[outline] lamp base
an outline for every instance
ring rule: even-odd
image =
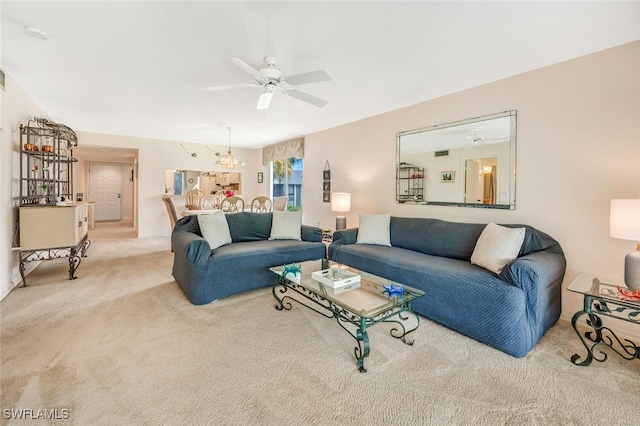
[[[336,230],[346,229],[346,217],[344,216],[337,216],[336,219]]]
[[[640,289],[640,251],[635,251],[626,255],[625,260],[625,268],[624,279],[625,283],[629,289],[634,290]]]

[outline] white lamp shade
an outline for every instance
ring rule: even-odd
[[[640,243],[640,199],[612,199],[610,213],[610,237],[635,241]]]
[[[346,212],[350,211],[351,194],[342,192],[335,192],[331,194],[331,210],[335,212]]]

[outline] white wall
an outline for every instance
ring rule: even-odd
[[[352,211],[346,214],[348,227],[358,226],[358,213],[385,213],[408,217],[432,217],[454,221],[512,223],[530,224],[558,239],[565,251],[568,263],[564,287],[580,271],[613,277],[622,277],[624,255],[635,249],[635,242],[609,238],[609,200],[613,198],[640,198],[640,41],[580,58],[314,134],[305,137],[304,211],[306,223],[335,228],[335,213],[330,211],[330,204],[322,202],[321,175],[326,160],[331,164],[331,190],[352,192]],[[517,154],[516,211],[453,207],[402,205],[395,203],[395,135],[399,132],[503,111],[517,109]],[[581,296],[563,291],[563,317],[567,318],[581,308]]]

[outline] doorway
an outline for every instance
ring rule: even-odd
[[[496,200],[497,188],[497,157],[488,157],[490,158],[468,159],[465,162],[465,203],[482,204],[494,204],[498,201]]]

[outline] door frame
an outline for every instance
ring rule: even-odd
[[[86,170],[85,170],[87,179],[86,181],[87,201],[91,200],[92,193],[91,195],[92,176],[90,171],[92,166],[119,166],[121,169],[121,185],[119,193],[121,194],[120,201],[120,221],[130,219],[124,214],[125,192],[124,188],[125,184],[125,178],[133,182],[133,172],[130,180],[125,169],[133,169],[135,172],[136,164],[134,163],[118,163],[95,161],[88,161],[86,165]],[[134,187],[128,197],[132,207],[132,216],[130,220],[132,221],[135,228],[136,224],[136,206],[135,199],[137,190],[136,192],[135,184]]]

